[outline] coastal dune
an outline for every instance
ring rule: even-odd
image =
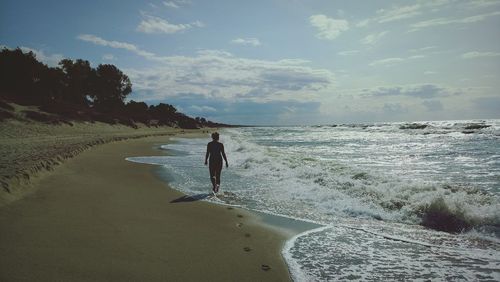
[[[159,151],[153,149],[169,140],[165,135],[114,142],[93,147],[66,161],[36,183],[36,191],[17,201],[0,208],[0,281],[7,281],[251,281],[290,281],[286,265],[279,253],[286,235],[259,223],[257,216],[240,209],[216,205],[206,202],[189,200],[181,193],[169,188],[166,183],[155,177],[153,171],[157,167],[125,161],[126,157],[136,156],[159,155]]]

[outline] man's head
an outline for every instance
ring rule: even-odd
[[[211,134],[212,139],[215,140],[219,140],[219,134],[216,132],[215,132]]]

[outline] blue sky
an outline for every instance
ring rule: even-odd
[[[0,44],[9,48],[19,47],[34,51],[39,59],[54,67],[61,58],[86,59],[96,66],[101,63],[115,64],[131,78],[134,90],[129,98],[150,103],[165,102],[192,116],[203,116],[216,121],[239,124],[322,124],[354,122],[500,118],[500,0],[369,1],[301,0],[211,1],[189,0],[151,1],[17,1],[1,0],[0,5]]]

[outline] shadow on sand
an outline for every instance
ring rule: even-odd
[[[190,196],[186,195],[183,196],[178,198],[171,201],[169,202],[171,203],[190,202],[202,200],[207,198],[211,196],[213,194],[206,193],[204,194],[198,194]]]

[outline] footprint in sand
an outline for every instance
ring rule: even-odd
[[[227,207],[228,210],[233,210],[235,208],[231,207]]]
[[[262,263],[261,268],[262,270],[267,271],[271,269],[271,267],[269,265],[263,264]]]
[[[236,226],[240,228],[243,226],[243,223],[237,223]]]
[[[246,252],[250,252],[252,249],[249,247],[245,247],[242,249]]]
[[[251,235],[250,233],[246,233],[244,236],[248,238],[252,236]]]
[[[236,216],[239,218],[243,218],[243,215],[239,214]]]

